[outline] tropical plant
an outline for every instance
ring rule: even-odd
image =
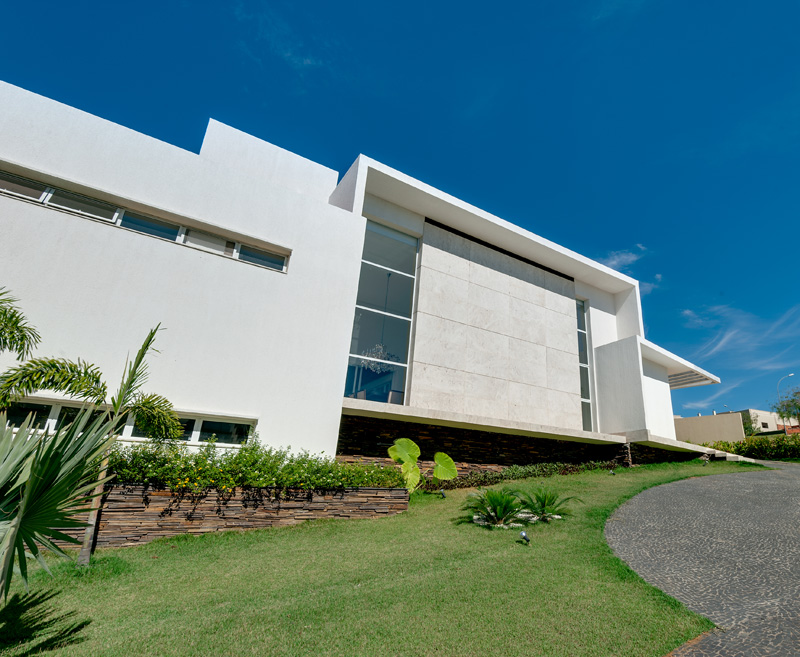
[[[417,461],[421,453],[420,448],[409,438],[400,438],[395,440],[392,446],[388,448],[389,456],[401,465],[401,471],[409,493],[413,493],[419,486],[424,475],[418,466]],[[457,469],[451,457],[442,452],[436,452],[434,456],[434,466],[432,472],[433,482],[435,486],[441,481],[453,479],[458,475]]]
[[[515,492],[508,489],[487,489],[468,495],[464,504],[461,508],[469,514],[468,520],[491,527],[507,527],[512,524],[524,524],[530,521],[530,517],[523,514],[524,509]]]
[[[515,494],[523,510],[531,514],[543,522],[548,522],[558,516],[565,516],[571,513],[566,505],[571,501],[582,502],[579,498],[573,496],[565,497],[560,496],[558,493],[543,488],[535,491],[531,494],[523,491],[515,491]]]

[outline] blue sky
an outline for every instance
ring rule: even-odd
[[[209,116],[343,172],[361,152],[576,251],[615,267],[641,280],[647,338],[721,376],[723,384],[674,392],[675,412],[684,415],[749,407],[766,408],[775,398],[778,378],[800,369],[800,297],[797,293],[800,202],[800,3],[779,0],[771,3],[667,0],[531,0],[525,3],[445,2],[173,2],[100,3],[75,1],[6,3],[0,23],[0,79],[197,152]]]

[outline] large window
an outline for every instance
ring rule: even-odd
[[[580,376],[580,386],[582,417],[582,425],[584,430],[589,431],[593,430],[591,399],[589,353],[588,332],[587,327],[585,302],[581,300],[576,301],[578,337],[578,349]]]
[[[417,239],[369,220],[367,224],[351,343],[345,393],[347,397],[399,404],[403,404],[404,400],[411,328],[417,249]]]
[[[246,245],[230,238],[141,215],[102,201],[66,191],[0,171],[0,194],[36,201],[46,206],[111,223],[125,229],[218,254],[255,265],[278,271],[286,271],[288,255]]]

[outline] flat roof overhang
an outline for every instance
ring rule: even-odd
[[[671,390],[720,383],[720,378],[680,357],[640,337],[640,345],[642,358],[662,366],[666,368],[670,387]]]
[[[582,431],[521,422],[428,409],[348,398],[344,398],[342,411],[344,415],[376,418],[421,424],[449,427],[502,434],[541,438],[591,444],[624,445],[627,441],[624,436]]]
[[[378,162],[362,155],[359,159],[359,166],[363,165],[366,178],[364,185],[365,193],[376,196],[527,259],[531,260],[579,280],[585,281],[598,288],[614,294],[639,286],[636,280],[528,231]]]

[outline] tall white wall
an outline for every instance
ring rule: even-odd
[[[675,427],[667,368],[643,358],[642,363],[643,377],[642,381],[646,416],[648,430],[657,437],[676,440]]]
[[[575,429],[582,429],[574,286],[571,282],[432,225],[425,223],[420,263],[409,403],[416,407]]]
[[[327,204],[329,192],[302,194],[259,174],[270,151],[255,139],[247,170],[236,169],[238,160],[220,155],[244,148],[241,134],[230,151],[217,143],[212,161],[11,86],[0,83],[0,167],[178,223],[196,226],[252,244],[275,244],[291,251],[287,272],[281,273],[26,202],[0,196],[0,233],[5,248],[0,263],[0,284],[12,290],[28,317],[44,337],[36,355],[81,358],[98,364],[112,387],[118,382],[128,352],[136,351],[148,329],[160,322],[163,328],[156,343],[161,353],[152,355],[148,389],[166,395],[179,410],[256,418],[262,442],[332,452],[336,444],[366,219]],[[8,354],[0,358],[0,370],[13,362]]]
[[[595,377],[597,384],[597,412],[599,431],[614,434],[623,434],[629,431],[647,429],[647,422],[642,381],[642,369],[640,348],[636,335],[619,341],[600,346],[594,350]]]

